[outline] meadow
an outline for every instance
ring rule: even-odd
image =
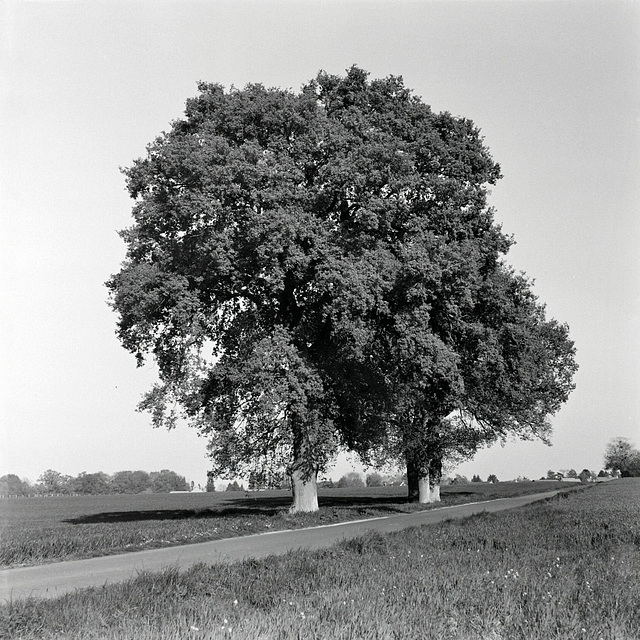
[[[77,592],[53,601],[21,601],[0,607],[0,637],[32,639],[208,639],[249,638],[257,640],[321,639],[406,640],[638,640],[640,636],[640,479],[622,479],[566,494],[519,509],[411,529],[388,535],[371,534],[322,551],[304,552],[229,565],[199,565],[183,573],[144,574],[124,584]]]
[[[435,506],[410,504],[406,498],[406,487],[379,487],[358,489],[319,489],[320,511],[316,513],[291,515],[287,512],[292,499],[289,491],[76,496],[0,499],[0,566],[18,566],[184,544],[285,529],[290,529],[406,512]],[[442,487],[442,506],[547,491],[558,487],[570,489],[566,483],[534,482],[505,482],[496,484],[474,483]]]

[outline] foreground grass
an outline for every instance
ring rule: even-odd
[[[385,536],[371,534],[321,552],[308,552],[225,566],[198,566],[182,574],[171,572],[143,575],[125,584],[84,591],[52,601],[25,601],[0,607],[0,636],[8,638],[140,639],[316,639],[584,640],[637,640],[640,636],[640,480],[628,478],[516,510],[412,529]]]
[[[435,506],[410,504],[406,500],[406,487],[382,487],[366,489],[335,489],[320,491],[320,512],[292,516],[287,512],[291,499],[290,492],[182,494],[111,496],[88,496],[49,498],[21,498],[0,501],[0,567],[27,565],[213,540],[269,531],[298,528],[412,511]],[[567,489],[567,483],[504,482],[493,485],[478,483],[443,488],[441,506],[540,492],[560,487]]]

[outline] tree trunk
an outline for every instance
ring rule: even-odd
[[[407,477],[408,499],[409,502],[418,502],[420,493],[419,485],[420,481],[420,475],[418,467],[409,455],[406,455],[406,462]]]
[[[432,502],[431,495],[432,497],[430,482],[428,475],[419,478],[419,492],[418,503],[424,504]]]
[[[408,502],[431,503],[440,501],[440,482],[442,474],[442,461],[440,452],[437,428],[438,422],[425,421],[420,416],[421,423],[414,422],[414,431],[422,430],[423,434],[423,439],[411,442],[405,439],[405,455],[407,470]]]
[[[317,469],[305,474],[302,469],[298,467],[292,470],[290,474],[292,486],[293,500],[292,504],[289,510],[290,513],[309,512],[319,511],[317,492]]]
[[[440,502],[440,484],[434,484],[433,479],[428,475],[425,476],[420,478],[419,483],[419,497],[418,502],[424,504],[429,503]]]
[[[291,481],[293,500],[289,513],[310,512],[319,511],[317,492],[317,484],[318,466],[312,462],[309,440],[302,420],[293,414],[291,418],[291,425],[293,436],[293,463],[288,471]]]
[[[440,457],[435,457],[430,461],[429,468],[429,481],[431,502],[441,502],[440,491],[440,486],[442,475],[442,461]]]
[[[440,459],[431,459],[425,466],[426,468],[414,466],[415,484],[417,484],[417,495],[412,500],[410,496],[410,501],[424,504],[440,502],[440,487],[441,471],[442,465]]]
[[[440,500],[439,489],[439,484],[434,484],[433,480],[428,470],[425,470],[408,456],[407,459],[407,475],[408,497],[408,502],[429,503]]]

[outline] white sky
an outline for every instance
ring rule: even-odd
[[[554,421],[553,448],[536,443],[516,443],[482,452],[459,469],[466,474],[540,477],[549,469],[600,469],[605,443],[613,436],[627,436],[640,446],[640,3],[623,1],[581,2],[263,2],[122,1],[97,2],[0,0],[0,145],[1,375],[0,474],[11,473],[34,480],[49,467],[64,473],[170,468],[198,483],[206,479],[205,442],[187,427],[170,432],[151,429],[149,417],[133,410],[155,376],[152,363],[140,370],[115,337],[115,316],[107,306],[104,281],[119,269],[125,247],[115,232],[131,224],[130,204],[119,169],[145,153],[145,145],[182,114],[185,100],[195,94],[198,79],[242,87],[247,81],[297,89],[321,69],[341,74],[355,62],[374,76],[399,75],[434,109],[474,119],[505,175],[490,197],[505,230],[518,241],[508,260],[536,280],[536,291],[552,316],[569,323],[578,351],[577,389]]]

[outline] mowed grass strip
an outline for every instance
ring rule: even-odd
[[[17,602],[0,608],[0,635],[9,638],[85,638],[156,640],[165,638],[287,640],[291,638],[327,639],[576,640],[637,640],[640,636],[640,479],[624,479],[520,509],[412,529],[384,536],[371,534],[319,552],[303,552],[225,566],[198,566],[184,573],[145,574],[124,584],[83,591],[54,600]]]
[[[207,541],[269,531],[298,528],[413,511],[420,509],[540,492],[560,487],[567,488],[567,483],[528,482],[520,483],[506,482],[496,484],[474,483],[443,488],[442,503],[435,505],[419,505],[406,503],[406,487],[386,487],[359,489],[329,489],[320,491],[320,509],[319,513],[290,515],[287,510],[292,498],[288,491],[178,494],[156,494],[0,499],[0,567],[20,566]]]

